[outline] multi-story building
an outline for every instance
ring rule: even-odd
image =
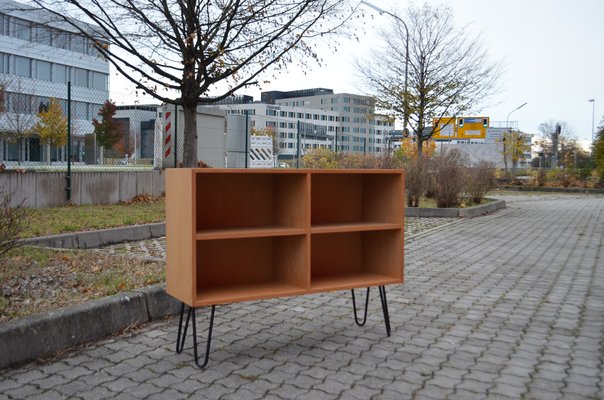
[[[324,148],[346,152],[381,153],[386,147],[386,137],[393,128],[393,123],[385,116],[376,114],[370,97],[344,93],[334,94],[332,89],[318,88],[285,92],[275,91],[261,92],[261,102],[250,103],[248,98],[244,104],[219,104],[218,107],[226,110],[230,114],[247,114],[251,121],[252,127],[258,130],[266,129],[273,130],[276,134],[279,145],[278,159],[283,160],[290,160],[302,155],[310,149]]]
[[[55,161],[67,161],[66,148],[52,148],[50,161],[46,159],[47,152],[42,150],[45,145],[30,131],[37,120],[37,113],[47,107],[51,98],[58,99],[65,114],[67,110],[68,82],[72,85],[71,95],[72,131],[73,135],[71,160],[83,162],[85,150],[84,136],[93,130],[91,122],[104,102],[109,96],[109,63],[101,57],[90,41],[67,23],[59,21],[49,13],[11,0],[1,0],[0,5],[0,161],[7,163],[17,162],[28,163]]]

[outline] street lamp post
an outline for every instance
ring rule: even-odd
[[[403,103],[404,111],[403,117],[404,125],[404,132],[407,131],[408,122],[409,118],[408,113],[407,99],[408,95],[407,93],[408,85],[408,75],[409,53],[409,33],[408,28],[404,20],[393,13],[380,8],[366,1],[362,1],[361,3],[375,10],[381,14],[386,14],[394,18],[398,21],[404,26],[406,34],[405,42],[405,71],[404,94],[404,105]]]
[[[522,108],[523,107],[527,105],[527,102],[526,102],[521,105],[517,107],[510,111],[506,119],[506,129],[507,127],[509,131],[509,118],[512,113],[517,110]]]
[[[592,103],[592,130],[591,134],[592,138],[592,146],[593,146],[595,139],[595,129],[594,125],[595,111],[595,99],[590,99],[587,101]]]
[[[517,110],[527,105],[527,101],[521,105],[515,108],[508,113],[506,120],[506,124],[505,128],[508,129],[508,136],[511,132],[509,125],[509,119],[512,113]],[[507,152],[506,145],[507,147],[505,135],[502,139],[503,145],[503,152],[504,162],[506,169],[506,175],[507,173]],[[513,169],[515,168],[513,165]]]

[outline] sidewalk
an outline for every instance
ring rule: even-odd
[[[386,337],[377,290],[372,290],[367,324],[363,328],[354,325],[349,292],[338,292],[217,307],[210,364],[203,372],[193,366],[190,337],[182,354],[174,353],[177,319],[151,324],[136,332],[98,343],[57,361],[42,365],[32,364],[0,373],[0,398],[113,398],[308,399],[505,398],[604,398],[604,196],[550,195],[546,197],[513,195],[506,199],[509,209],[487,216],[448,224],[412,238],[405,247],[406,284],[387,287],[393,336]],[[198,312],[199,332],[202,336],[207,324],[207,310]]]

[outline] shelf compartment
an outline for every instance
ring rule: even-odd
[[[403,238],[402,229],[394,230],[320,234],[311,235],[311,291],[339,290],[349,288],[398,283],[403,283]]]
[[[202,231],[198,231],[196,235],[196,240],[209,240],[232,239],[244,238],[265,237],[269,237],[288,236],[306,234],[306,229],[298,228],[285,228],[278,226],[267,226],[263,227],[220,229],[207,229]]]
[[[384,230],[401,229],[401,224],[368,222],[356,222],[354,223],[330,224],[325,224],[313,225],[311,228],[311,233],[314,234],[333,233],[363,231],[373,231]]]
[[[309,288],[309,271],[307,235],[296,235],[294,236],[263,237],[217,240],[199,240],[196,245],[196,285],[197,289],[195,305],[218,304],[300,294]]]
[[[363,223],[388,223],[403,224],[404,212],[403,196],[404,190],[404,182],[401,174],[385,173],[371,173],[313,174],[311,180],[311,226],[330,224]]]
[[[209,230],[221,230],[257,228],[270,229],[274,227],[287,228],[306,228],[308,224],[308,202],[307,175],[302,173],[251,173],[247,174],[239,173],[199,173],[195,175],[196,185],[196,232],[203,232]]]

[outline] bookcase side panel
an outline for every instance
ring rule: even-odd
[[[194,302],[194,292],[195,272],[193,267],[195,262],[194,245],[194,214],[193,175],[191,169],[166,169],[166,196],[166,289],[167,293],[191,306]]]

